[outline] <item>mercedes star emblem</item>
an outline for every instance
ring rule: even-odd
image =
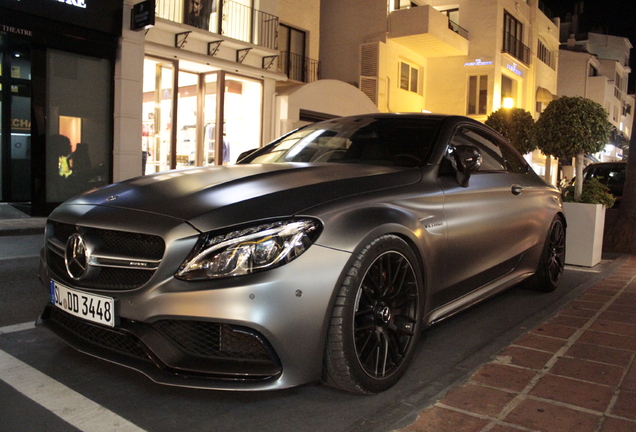
[[[89,252],[84,239],[79,233],[73,233],[67,241],[65,251],[65,263],[67,272],[72,279],[76,280],[80,280],[86,275],[88,268]]]

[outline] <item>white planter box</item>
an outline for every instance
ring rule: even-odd
[[[601,204],[593,204],[571,203],[565,202],[563,206],[567,224],[566,249],[566,264],[579,266],[592,267],[601,261],[603,241],[603,234],[605,219],[605,207]]]

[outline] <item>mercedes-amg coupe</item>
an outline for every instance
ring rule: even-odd
[[[143,176],[80,195],[60,205],[48,217],[39,277],[50,290],[50,300],[39,321],[79,351],[138,370],[158,383],[211,389],[270,390],[321,381],[338,388],[357,393],[376,393],[390,388],[405,373],[422,329],[517,284],[541,291],[555,290],[564,270],[565,228],[560,192],[537,176],[521,155],[496,132],[466,117],[419,114],[372,114],[330,120],[305,126],[245,156],[234,165],[192,168]]]

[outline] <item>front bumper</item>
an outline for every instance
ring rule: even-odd
[[[79,351],[140,371],[158,383],[187,387],[242,390],[271,390],[296,386],[321,379],[325,340],[335,294],[334,289],[339,286],[342,270],[347,267],[352,254],[315,244],[293,262],[272,270],[245,276],[208,281],[187,282],[175,279],[172,275],[194,244],[196,235],[187,238],[181,235],[185,229],[177,227],[178,236],[166,236],[166,252],[159,267],[142,286],[131,288],[109,279],[104,285],[89,286],[93,283],[103,283],[99,277],[78,285],[61,273],[60,264],[47,263],[47,259],[60,260],[45,248],[41,256],[40,279],[47,286],[52,278],[74,289],[115,298],[117,321],[115,329],[94,324],[68,314],[52,305],[46,306],[39,322]],[[145,220],[146,234],[159,235],[146,227],[156,227]]]

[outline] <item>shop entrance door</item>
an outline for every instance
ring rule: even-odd
[[[31,48],[29,43],[15,39],[10,39],[5,35],[0,35],[0,108],[0,201],[7,202],[30,202],[32,194],[31,167]]]

